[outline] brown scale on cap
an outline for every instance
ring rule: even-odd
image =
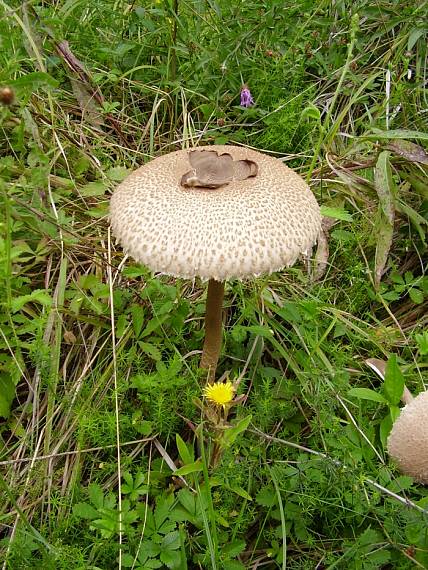
[[[413,399],[406,397],[407,404],[401,411],[400,415],[395,422],[387,441],[388,452],[396,462],[401,472],[411,476],[420,483],[428,484],[428,391],[424,391]]]
[[[117,188],[112,197],[110,210],[112,231],[128,254],[154,271],[185,278],[198,277],[220,281],[232,278],[242,279],[276,271],[284,267],[293,265],[300,254],[309,252],[316,241],[320,230],[321,218],[318,204],[304,180],[280,161],[256,151],[240,147],[216,145],[209,147],[201,147],[195,151],[177,151],[157,158],[136,170]],[[202,184],[217,183],[216,190],[206,191],[194,184],[195,176]],[[183,178],[190,186],[182,186]]]

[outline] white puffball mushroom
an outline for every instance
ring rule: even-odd
[[[423,484],[428,484],[428,391],[425,391],[409,401],[406,406],[402,409],[400,414],[393,426],[387,442],[387,448],[389,453],[396,463],[401,472],[412,477],[417,481]]]

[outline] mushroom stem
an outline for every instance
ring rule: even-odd
[[[200,367],[204,369],[208,370],[208,381],[213,381],[215,378],[215,374],[220,352],[222,339],[222,310],[224,294],[224,282],[220,282],[210,278],[208,286],[205,322],[205,338],[201,360]]]

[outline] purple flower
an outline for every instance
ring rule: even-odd
[[[243,107],[247,108],[253,105],[254,105],[254,100],[249,89],[247,85],[243,85],[241,89],[240,98],[240,105]]]

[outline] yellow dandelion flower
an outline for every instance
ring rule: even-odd
[[[204,389],[203,393],[208,400],[216,405],[224,407],[232,401],[234,396],[234,388],[232,382],[228,381],[226,382],[217,382],[212,384],[208,384]]]

